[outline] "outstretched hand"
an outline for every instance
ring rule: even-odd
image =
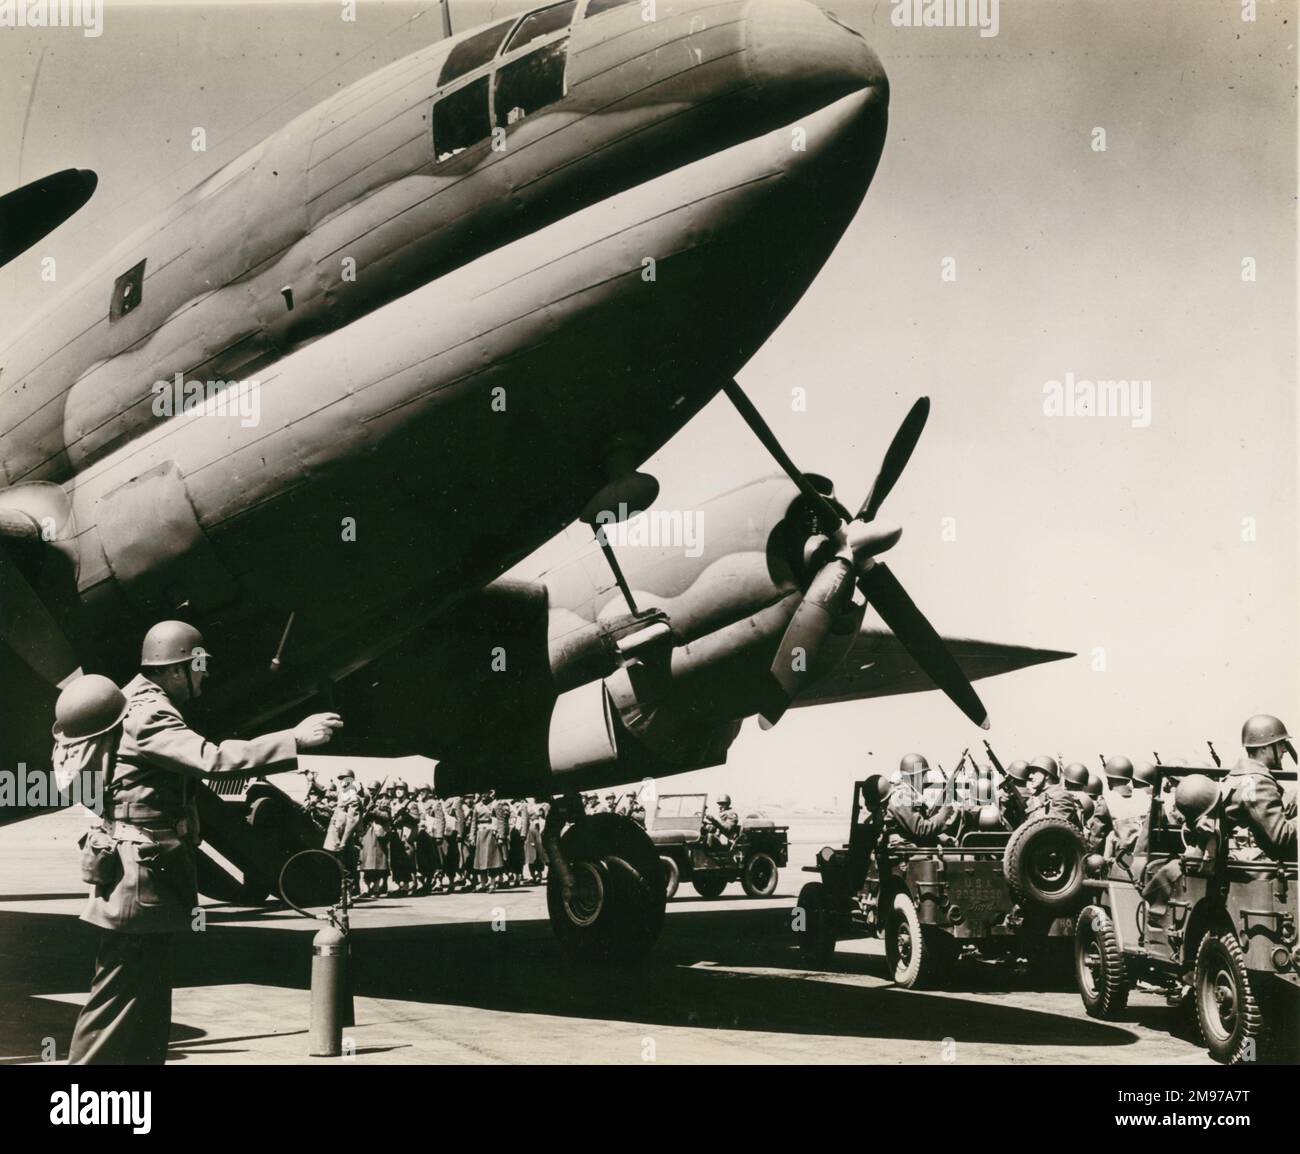
[[[328,712],[311,715],[298,724],[293,732],[298,750],[318,747],[329,742],[334,731],[344,724],[338,713]]]

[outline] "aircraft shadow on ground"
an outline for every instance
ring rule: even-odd
[[[498,933],[487,922],[427,924],[366,929],[361,918],[353,925],[353,983],[356,996],[648,1025],[938,1042],[949,1037],[973,1044],[1036,1044],[1108,1047],[1132,1045],[1137,1036],[1120,1026],[1010,1004],[835,980],[856,973],[884,977],[880,959],[842,953],[823,974],[810,972],[786,930],[787,910],[769,909],[676,912],[668,918],[659,946],[647,964],[622,970],[566,964],[544,919],[513,919]],[[44,1038],[53,1037],[64,1055],[77,1013],[76,1005],[33,995],[87,990],[94,951],[94,930],[66,916],[4,912],[0,922],[0,1054],[38,1056]],[[310,983],[310,933],[244,925],[221,926],[217,910],[204,934],[183,935],[173,955],[173,978],[178,987],[248,984],[305,990]],[[178,1020],[173,1026],[172,1042],[198,1041],[213,1034]],[[306,1022],[277,1022],[268,1034],[305,1028]],[[986,975],[967,988],[1007,989]]]

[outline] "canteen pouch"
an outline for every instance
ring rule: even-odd
[[[105,891],[113,889],[124,873],[116,839],[99,827],[86,832],[79,841],[81,849],[81,875],[83,882]]]

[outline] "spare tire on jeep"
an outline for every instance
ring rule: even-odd
[[[1082,902],[1086,848],[1081,832],[1069,821],[1054,817],[1043,817],[1023,824],[1012,833],[1004,853],[1004,874],[1013,894],[1018,900],[1039,910],[1058,914],[1070,911]]]

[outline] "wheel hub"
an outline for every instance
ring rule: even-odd
[[[581,861],[570,864],[574,882],[570,891],[564,896],[563,903],[566,915],[574,925],[586,927],[595,923],[604,907],[605,895],[604,879],[595,864],[587,861]]]

